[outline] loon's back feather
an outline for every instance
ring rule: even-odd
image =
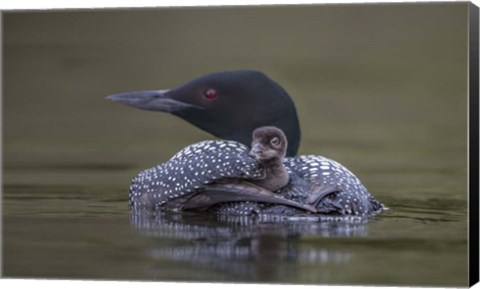
[[[254,159],[248,155],[248,148],[244,145],[234,141],[215,140],[213,141],[203,141],[186,147],[173,156],[169,161],[144,171],[137,175],[132,181],[130,189],[129,199],[131,207],[144,206],[153,206],[157,207],[165,204],[170,200],[185,196],[196,190],[200,189],[213,182],[220,179],[225,178],[255,179],[263,177],[263,172]]]
[[[372,196],[361,182],[352,172],[342,165],[335,161],[324,157],[315,155],[302,155],[304,156],[286,158],[284,163],[290,175],[290,184],[276,192],[286,198],[301,203],[305,203],[309,202],[310,196],[315,196],[322,188],[335,187],[335,188],[315,202],[318,216],[345,216],[366,217],[374,215],[384,210],[384,206]],[[252,202],[245,202],[241,203],[231,203],[223,205],[218,205],[213,208],[214,213],[243,216],[248,215],[271,215],[294,216],[301,216],[305,213],[296,208],[281,205],[263,204]]]
[[[356,175],[339,163],[326,157],[315,155],[303,155],[298,157],[286,158],[287,169],[296,174],[302,179],[314,187],[333,185],[337,187],[336,192],[326,196],[320,201],[316,207],[319,213],[347,215],[356,215],[365,216],[380,212],[384,207],[372,196],[361,182]]]
[[[186,196],[198,190],[207,189],[213,183],[221,179],[257,179],[263,177],[263,172],[256,161],[248,153],[248,147],[235,141],[215,140],[217,141],[204,141],[188,146],[176,154],[167,162],[142,172],[133,179],[129,196],[130,204],[134,210],[139,207],[153,207],[158,208],[170,201]],[[291,177],[291,183],[284,188],[276,192],[287,199],[304,204],[310,203],[310,196],[314,196],[319,189],[334,185],[336,189],[315,201],[317,210],[320,214],[341,215],[370,216],[382,210],[383,206],[373,198],[355,175],[339,163],[324,157],[311,155],[291,158],[285,158],[284,164]],[[216,205],[211,209],[215,212],[221,214],[246,215],[257,214],[261,211],[273,214],[302,214],[301,210],[277,204],[260,204],[253,202],[237,202]]]

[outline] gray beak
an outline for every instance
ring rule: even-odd
[[[146,110],[166,112],[172,113],[173,112],[190,108],[202,108],[195,105],[180,101],[174,99],[168,96],[169,90],[150,90],[152,91],[147,91],[129,92],[121,93],[108,96],[107,99],[140,109]]]
[[[261,153],[262,149],[261,145],[257,143],[253,145],[249,153],[250,156],[255,157],[256,157]]]

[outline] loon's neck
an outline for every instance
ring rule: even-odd
[[[273,192],[287,185],[289,181],[289,175],[283,163],[283,158],[273,158],[273,159],[261,161],[260,164],[263,169],[264,169],[265,173],[265,178],[261,180],[254,181],[254,183]]]

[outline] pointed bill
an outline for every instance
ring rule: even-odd
[[[170,113],[181,110],[184,110],[188,108],[200,108],[198,106],[170,98],[168,95],[169,90],[151,90],[149,91],[126,92],[108,96],[106,99],[121,103],[125,105],[145,110],[166,112]]]

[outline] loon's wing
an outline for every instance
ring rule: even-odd
[[[310,205],[306,204],[302,204],[288,199],[247,181],[237,180],[230,180],[228,181],[220,182],[211,184],[203,190],[190,198],[183,204],[183,209],[207,208],[215,204],[227,202],[240,201],[257,201],[267,203],[282,204],[294,207],[315,213],[316,209]]]
[[[340,191],[339,187],[335,184],[336,185],[326,184],[312,184],[312,188],[309,192],[309,194],[306,201],[316,207],[322,200],[325,197],[330,194],[332,194]]]
[[[175,199],[184,197],[204,188],[209,184],[222,179],[262,179],[265,175],[264,171],[253,158],[248,155],[248,149],[245,145],[232,141],[218,140],[220,141],[205,141],[191,145],[182,150],[175,155],[167,162],[142,172],[133,180],[130,189],[130,204],[134,207],[138,205],[159,207]]]
[[[384,209],[384,206],[375,199],[367,190],[356,176],[352,172],[342,165],[330,159],[324,157],[311,155],[307,155],[291,158],[286,158],[285,165],[290,173],[296,174],[304,181],[310,185],[307,195],[307,199],[309,203],[314,204],[319,213],[366,216],[376,213]]]

